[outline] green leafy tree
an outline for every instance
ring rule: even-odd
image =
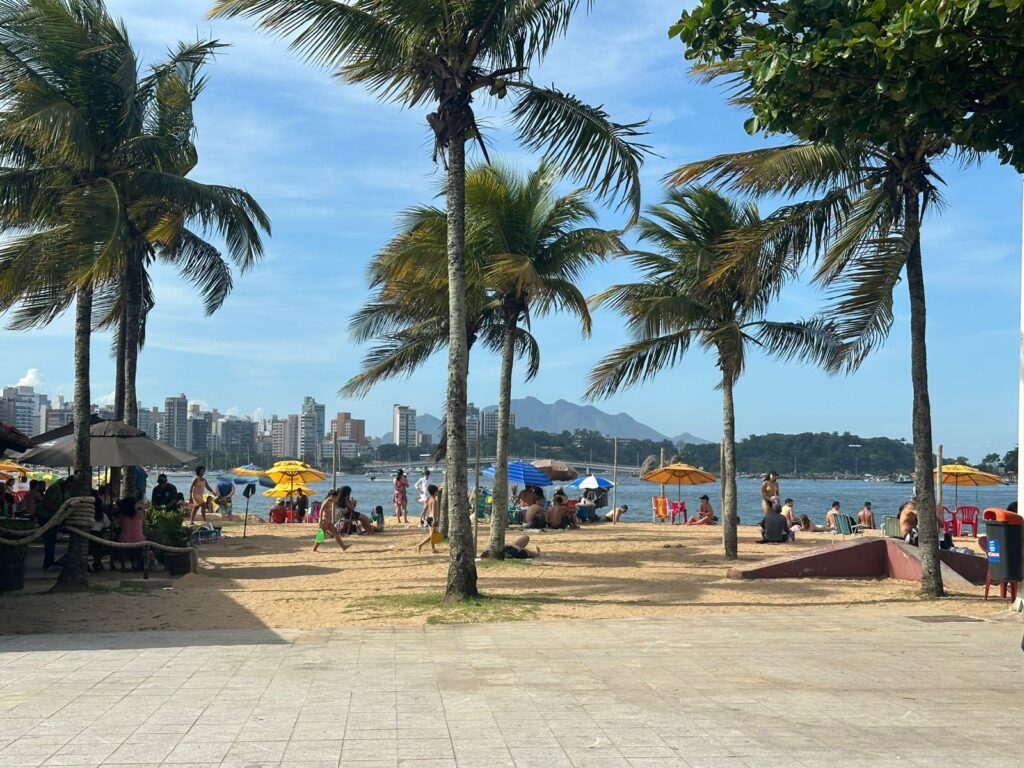
[[[738,558],[734,411],[733,388],[743,369],[750,347],[783,359],[804,359],[830,365],[840,349],[828,325],[822,321],[780,322],[766,320],[767,310],[792,272],[788,264],[788,243],[739,237],[742,232],[758,229],[762,221],[755,205],[735,202],[708,188],[696,187],[671,192],[666,203],[650,208],[650,216],[640,221],[640,242],[655,247],[655,251],[633,251],[630,256],[643,281],[613,286],[591,298],[596,306],[608,305],[623,314],[634,341],[610,353],[592,370],[587,395],[590,399],[611,395],[621,388],[641,383],[678,364],[693,344],[713,353],[720,371],[723,400],[723,540],[726,558]]]
[[[1021,169],[1024,161],[1018,150],[1022,137],[1022,10],[1019,3],[931,0],[892,4],[861,0],[844,4],[835,0],[703,0],[671,29],[687,46],[687,55],[708,79],[724,78],[734,87],[734,100],[751,110],[747,131],[794,135],[807,144],[713,160],[699,174],[685,171],[676,177],[679,183],[710,177],[763,193],[801,194],[808,191],[821,197],[789,212],[802,219],[803,245],[824,255],[817,278],[840,294],[837,309],[849,311],[840,328],[848,342],[848,363],[852,368],[887,334],[892,322],[892,291],[905,268],[911,308],[911,373],[914,392],[913,437],[919,506],[931,510],[935,502],[930,406],[927,377],[926,310],[920,234],[924,214],[939,198],[934,163],[952,152],[969,161],[979,152],[994,150]],[[938,555],[938,524],[932,515],[922,515],[919,528],[923,566],[922,591],[930,596],[943,594]]]
[[[291,38],[293,48],[315,64],[331,69],[344,81],[365,85],[372,92],[410,107],[429,104],[433,108],[426,118],[434,134],[434,157],[443,159],[447,172],[449,331],[448,355],[446,495],[451,503],[450,561],[445,600],[463,599],[477,595],[476,572],[469,521],[465,422],[466,404],[467,350],[465,336],[465,183],[467,142],[476,140],[486,156],[483,136],[474,111],[474,101],[484,94],[513,102],[510,114],[519,138],[528,149],[541,151],[571,178],[592,187],[601,197],[617,197],[637,215],[640,204],[639,169],[646,149],[637,143],[640,124],[616,124],[605,112],[559,90],[536,86],[529,78],[529,66],[543,59],[555,40],[564,33],[582,2],[575,0],[216,0],[211,15],[222,17],[252,16],[267,32]]]

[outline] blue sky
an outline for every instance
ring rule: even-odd
[[[437,415],[444,398],[445,362],[443,354],[410,379],[381,385],[362,401],[342,401],[335,392],[358,369],[363,352],[348,339],[347,320],[366,298],[365,267],[371,255],[392,235],[398,210],[431,200],[440,180],[422,110],[402,110],[301,63],[283,44],[256,31],[249,21],[206,21],[209,0],[107,0],[112,13],[122,16],[142,57],[152,61],[178,40],[212,36],[233,46],[209,68],[209,84],[196,107],[200,164],[193,175],[202,180],[245,187],[257,197],[274,222],[264,264],[238,280],[224,309],[207,319],[191,287],[171,272],[156,273],[157,299],[140,365],[138,392],[147,406],[179,391],[223,410],[255,415],[296,412],[304,394],[367,419],[372,435],[390,430],[390,406],[397,401]],[[928,220],[924,236],[931,388],[935,437],[949,455],[1004,451],[1015,443],[1021,184],[1014,172],[991,161],[970,170],[946,168],[948,209]],[[741,113],[727,105],[721,92],[688,78],[682,46],[665,35],[682,6],[673,0],[600,1],[590,16],[581,15],[534,77],[603,106],[620,122],[650,118],[648,141],[658,154],[644,169],[644,203],[658,202],[662,175],[681,163],[764,143],[743,134]],[[854,376],[835,378],[809,367],[781,364],[754,354],[736,392],[737,434],[830,430],[910,438],[909,329],[905,286],[900,284],[892,338]],[[721,434],[721,407],[714,361],[696,351],[681,366],[650,383],[596,404],[609,412],[625,411],[670,436],[685,431],[714,440]],[[616,315],[597,313],[592,338],[584,341],[569,317],[548,317],[534,323],[544,356],[540,376],[530,384],[515,380],[513,395],[579,401],[590,365],[626,338]],[[49,393],[72,393],[71,317],[61,318],[49,328],[20,334],[3,329],[0,383],[32,380]],[[477,350],[472,359],[470,398],[481,405],[497,401],[497,359]],[[773,315],[782,318],[809,316],[823,304],[820,294],[805,283],[787,289]],[[483,111],[498,155],[524,165],[537,162],[513,144],[501,114]],[[94,341],[93,400],[102,400],[114,390],[108,339]],[[589,276],[582,287],[587,294],[633,277],[627,263],[606,265]],[[621,226],[622,216],[607,210],[602,223]]]

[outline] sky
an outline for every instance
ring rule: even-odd
[[[336,392],[359,368],[364,351],[349,339],[348,319],[367,299],[366,265],[393,233],[401,209],[433,201],[441,182],[423,109],[402,110],[307,64],[245,20],[207,21],[208,0],[107,0],[112,14],[122,17],[144,62],[157,61],[176,41],[212,37],[231,45],[208,69],[209,83],[196,105],[198,165],[192,176],[202,181],[243,187],[254,195],[274,222],[262,265],[236,278],[233,292],[220,312],[207,318],[191,284],[163,267],[154,271],[156,297],[137,378],[142,405],[163,405],[164,397],[178,392],[223,412],[264,416],[298,412],[303,396],[312,395],[332,413],[346,409],[367,420],[368,434],[389,432],[393,402],[438,416],[445,398],[446,356],[442,353],[410,378],[381,384],[362,400],[342,400]],[[934,435],[947,456],[1003,452],[1015,445],[1021,229],[1021,180],[1010,170],[989,159],[977,168],[942,168],[948,207],[931,215],[923,234],[928,310],[929,369]],[[673,167],[713,155],[783,141],[746,136],[741,111],[728,105],[721,90],[690,77],[681,44],[666,35],[683,5],[676,0],[598,1],[589,16],[581,13],[541,67],[532,70],[534,79],[603,106],[617,122],[649,119],[647,142],[655,149],[643,171],[644,205],[657,203],[665,193],[660,181]],[[753,354],[735,392],[737,437],[768,432],[847,431],[865,436],[911,437],[909,322],[905,283],[897,286],[896,320],[889,341],[854,374],[840,377]],[[695,351],[655,380],[595,403],[606,412],[624,412],[670,436],[685,432],[716,441],[721,435],[722,409],[712,357]],[[565,316],[538,318],[533,327],[542,349],[541,373],[529,383],[517,371],[512,396],[580,402],[590,367],[628,338],[614,312],[598,311],[591,339],[581,339],[577,323]],[[0,331],[0,384],[33,383],[40,391],[70,396],[73,390],[72,317],[69,313],[44,330]],[[527,169],[538,161],[516,145],[501,108],[483,104],[481,116],[497,157]],[[498,359],[482,350],[473,350],[468,396],[479,406],[497,402]],[[819,290],[804,281],[787,287],[771,315],[779,320],[809,317],[825,304]],[[94,338],[92,388],[94,402],[112,400],[113,374],[109,337]],[[636,276],[625,260],[595,269],[580,286],[586,295]],[[623,214],[606,208],[600,220],[607,227],[623,226]]]

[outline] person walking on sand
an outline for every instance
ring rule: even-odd
[[[442,537],[437,526],[438,516],[436,512],[438,487],[432,484],[427,487],[427,500],[424,505],[423,519],[430,520],[430,530],[426,538],[417,545],[417,553],[420,553],[425,545],[429,543],[433,554],[439,552],[435,545],[440,542]]]
[[[212,511],[210,502],[205,495],[207,491],[214,497],[217,495],[205,478],[205,467],[201,465],[195,469],[195,476],[190,486],[189,503],[191,513],[190,524],[194,526],[195,522],[196,512],[200,511],[202,515],[203,523],[207,522],[206,511]]]
[[[760,488],[762,509],[763,515],[767,515],[772,508],[771,498],[779,495],[778,474],[775,470],[768,472]]]
[[[407,509],[408,501],[407,494],[409,483],[403,469],[399,468],[397,472],[396,476],[393,482],[393,502],[395,510],[395,516],[399,522],[409,523]]]
[[[415,487],[418,502],[422,504],[421,513],[417,524],[421,527],[428,525],[426,522],[427,518],[426,511],[427,503],[429,496],[427,489],[430,484],[430,470],[426,467],[422,476],[416,482]]]
[[[321,509],[321,515],[318,529],[312,551],[318,551],[319,544],[323,542],[328,535],[332,537],[344,552],[350,546],[343,543],[338,527],[334,523],[334,510],[338,494],[338,490],[332,489],[327,495]]]

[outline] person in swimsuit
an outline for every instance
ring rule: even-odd
[[[826,530],[831,531],[829,532],[838,530],[838,518],[841,513],[840,506],[840,502],[837,500],[832,502],[832,505],[826,514]]]
[[[527,548],[530,538],[527,534],[518,537],[504,547],[503,553],[505,558],[514,559],[530,559],[538,557],[541,553],[539,547],[535,547],[533,552]],[[480,559],[486,559],[490,557],[489,550],[480,554]]]
[[[690,518],[685,525],[715,525],[714,514],[708,495],[704,495],[700,497],[700,505],[697,516]]]
[[[872,508],[872,504],[870,501],[866,501],[863,508],[858,514],[859,523],[869,529],[873,529],[876,527],[875,520]]]
[[[767,515],[772,509],[771,498],[779,495],[778,477],[778,473],[774,471],[770,471],[766,476],[761,486],[762,509],[763,515]]]
[[[432,553],[438,553],[439,551],[435,545],[441,541],[441,535],[437,523],[438,518],[437,509],[438,486],[431,484],[426,488],[427,498],[423,508],[423,519],[430,521],[430,529],[428,535],[417,546],[417,553],[420,553],[426,544],[430,543]]]
[[[393,502],[395,510],[395,515],[398,522],[409,522],[407,510],[408,501],[407,494],[409,483],[403,469],[399,469],[393,483]]]
[[[321,515],[319,526],[322,535],[317,535],[312,550],[316,552],[322,540],[327,536],[332,537],[343,551],[349,547],[341,541],[341,533],[334,523],[334,515],[336,502],[338,495],[338,490],[332,489],[327,495],[321,509]]]
[[[206,512],[211,510],[211,504],[206,496],[206,492],[213,496],[217,495],[205,478],[205,466],[198,466],[195,471],[196,475],[191,484],[189,496],[189,504],[191,513],[190,524],[194,525],[197,510],[201,512],[204,524],[207,522]]]

